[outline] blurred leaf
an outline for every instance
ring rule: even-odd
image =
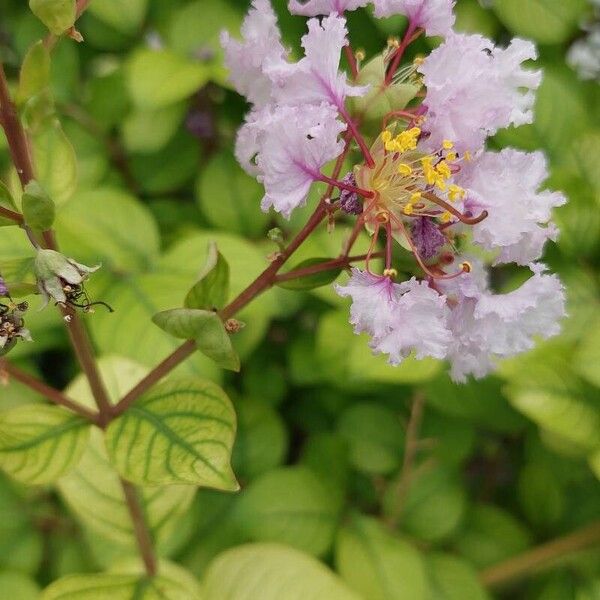
[[[128,0],[127,4],[118,0],[95,0],[91,4],[88,11],[104,23],[117,30],[125,34],[131,34],[141,27],[147,10],[148,0]]]
[[[144,271],[158,258],[159,244],[159,237],[156,225],[148,209],[126,192],[110,187],[101,187],[94,190],[78,193],[61,208],[56,225],[58,239],[61,247],[68,254],[77,256],[79,260],[95,265],[100,261],[108,268],[121,273]]]
[[[232,457],[234,469],[240,479],[252,480],[266,472],[279,466],[284,462],[287,453],[289,437],[285,424],[277,412],[268,404],[261,399],[245,398],[235,404],[238,421],[238,428]]]
[[[122,415],[110,424],[106,433],[106,444],[111,461],[122,476],[136,484],[160,485],[183,483],[199,485],[230,491],[239,489],[230,465],[230,457],[235,435],[236,419],[230,400],[220,388],[214,384],[197,379],[171,380],[158,385],[148,392]]]
[[[494,9],[498,16],[511,32],[520,36],[533,39],[543,44],[554,44],[566,41],[576,28],[579,21],[587,8],[585,0],[495,0]]]
[[[42,41],[38,41],[29,50],[23,61],[20,73],[19,86],[15,96],[15,100],[17,104],[22,105],[31,98],[41,93],[49,86],[50,80],[50,56],[46,47]]]
[[[74,24],[76,13],[76,4],[75,0],[29,0],[29,5],[32,11],[48,28],[54,35],[61,35]]]
[[[17,480],[30,484],[45,484],[53,482],[76,466],[84,451],[89,437],[90,426],[87,421],[60,407],[31,404],[0,413],[0,467]]]
[[[0,590],[5,597],[11,600],[38,600],[40,596],[40,588],[33,579],[19,572],[4,571],[0,573]]]
[[[243,171],[231,153],[227,151],[214,155],[200,173],[196,187],[197,201],[203,213],[211,225],[220,228],[253,237],[258,237],[263,233],[269,220],[269,215],[261,211],[260,202],[264,193],[263,187],[254,179]]]
[[[313,472],[303,467],[286,467],[272,470],[251,482],[245,490],[237,507],[236,515],[242,531],[253,541],[270,541],[284,543],[316,556],[322,556],[328,551],[332,544],[340,513],[341,506],[340,497],[331,492]]]
[[[423,562],[417,550],[407,542],[392,535],[387,531],[373,518],[355,516],[339,533],[336,545],[335,558],[336,567],[343,579],[366,599],[373,600],[425,600],[427,596],[427,583]]]
[[[350,471],[349,445],[342,435],[333,433],[317,433],[309,438],[303,450],[301,462],[320,476],[323,481],[344,491],[348,486]]]
[[[207,252],[206,261],[199,274],[197,281],[187,294],[184,302],[185,308],[213,310],[222,308],[226,303],[229,297],[230,271],[228,263],[218,250],[216,242],[209,242]]]
[[[543,464],[529,463],[522,468],[519,474],[517,489],[519,502],[529,521],[535,525],[547,528],[557,522],[562,515],[565,507],[565,498],[559,482],[554,472]]]
[[[490,600],[490,597],[480,582],[476,571],[471,565],[457,557],[447,554],[435,553],[426,557],[426,563],[429,580],[430,590],[427,596],[428,600]]]
[[[264,600],[282,600],[289,591],[303,600],[360,600],[359,596],[346,587],[330,570],[317,560],[299,551],[284,545],[269,543],[242,545],[223,553],[212,562],[204,579],[203,591],[204,595],[203,600],[242,600],[253,598]]]
[[[117,571],[98,574],[81,574],[69,575],[54,582],[42,593],[41,600],[101,600],[109,597],[114,600],[157,600],[203,600],[199,586],[194,580],[192,576],[179,567],[170,566],[166,570],[162,565],[159,574],[151,578],[142,573],[121,573]]]
[[[128,114],[121,124],[122,134],[124,146],[129,152],[148,153],[156,152],[165,146],[172,138],[183,120],[187,108],[185,102],[170,104],[161,108],[146,110],[135,110]]]
[[[32,135],[34,161],[39,182],[58,207],[64,204],[75,192],[77,185],[77,160],[73,147],[64,132],[58,120],[53,120]]]
[[[404,434],[399,415],[388,409],[378,405],[367,402],[353,405],[347,409],[340,415],[337,425],[338,431],[349,444],[351,464],[357,469],[366,473],[387,474],[393,471],[400,465],[404,443]]]
[[[525,527],[510,513],[497,506],[489,504],[477,504],[468,511],[465,524],[456,538],[455,547],[458,552],[478,568],[484,568],[501,562],[526,550],[532,542],[531,536]]]
[[[188,97],[202,86],[208,80],[209,72],[207,68],[198,63],[183,57],[169,50],[153,50],[145,48],[139,48],[132,55],[126,67],[127,84],[132,99],[135,105],[142,109],[158,109],[178,102]]]

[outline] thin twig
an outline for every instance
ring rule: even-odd
[[[584,549],[600,545],[600,519],[572,533],[541,545],[520,555],[510,558],[503,562],[480,571],[480,579],[485,586],[495,588],[523,578],[541,570],[551,567],[566,557]]]
[[[98,424],[98,420],[99,414],[71,400],[60,391],[48,385],[29,374],[21,370],[6,360],[0,362],[0,370],[5,372],[16,380],[42,395],[56,404],[65,407],[90,421],[95,424]]]
[[[125,499],[132,521],[136,540],[147,574],[152,577],[157,574],[157,560],[154,553],[152,537],[146,521],[143,508],[136,489],[132,484],[120,478],[120,481]]]
[[[4,207],[0,205],[0,216],[14,221],[19,224],[22,224],[24,221],[23,215],[17,212]]]
[[[392,529],[396,528],[400,520],[404,508],[404,504],[413,479],[416,454],[419,447],[419,432],[423,416],[425,401],[425,396],[422,392],[417,391],[414,396],[412,404],[410,416],[407,428],[402,469],[394,492],[395,498],[391,512],[387,520],[387,525]]]

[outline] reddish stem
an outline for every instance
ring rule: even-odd
[[[476,217],[467,217],[450,204],[439,198],[433,194],[428,192],[423,192],[423,197],[443,208],[456,217],[462,222],[469,225],[473,225],[481,222],[488,216],[488,212],[484,210]]]
[[[346,122],[351,133],[362,152],[366,163],[370,168],[374,168],[375,164],[374,160],[364,139],[359,132],[356,124],[344,106],[340,106],[339,109],[340,114]]]
[[[345,55],[350,68],[353,80],[356,80],[358,73],[358,68],[355,55],[350,45],[348,43],[344,48]]]
[[[23,224],[24,220],[23,216],[19,213],[11,210],[7,208],[0,206],[0,216],[14,221],[19,224]]]
[[[412,20],[409,23],[407,30],[399,46],[392,57],[385,79],[385,86],[390,84],[399,65],[403,55],[408,45],[420,35],[421,31]],[[413,37],[416,31],[417,35]]]
[[[356,193],[364,197],[369,199],[374,197],[374,193],[370,191],[359,188],[350,184],[347,184],[322,174],[319,174],[318,179],[319,180],[330,185],[330,186]]]

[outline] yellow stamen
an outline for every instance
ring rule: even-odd
[[[383,270],[383,274],[384,276],[393,278],[397,277],[398,273],[396,269],[392,268],[391,268]]]
[[[403,211],[406,215],[410,215],[413,214],[413,210],[414,208],[412,204],[408,204],[404,206]]]
[[[402,175],[407,176],[412,174],[413,170],[410,165],[409,165],[405,163],[401,163],[398,167],[398,172]]]
[[[472,270],[472,264],[467,261],[463,261],[465,262],[462,262],[460,266],[461,266],[462,270],[466,272],[466,273],[470,273]]]
[[[421,200],[422,196],[421,192],[413,192],[410,198],[410,202],[411,204],[417,202]]]
[[[453,142],[449,140],[444,140],[442,144],[443,148],[447,150],[449,150],[453,148],[454,146]]]
[[[440,221],[441,219],[442,223],[447,223],[451,220],[452,216],[450,212],[446,211],[440,217]]]
[[[446,160],[452,162],[456,160],[457,159],[457,155],[456,152],[450,152],[446,154]]]
[[[448,187],[450,188],[449,189],[448,196],[451,201],[455,201],[460,198],[463,198],[465,195],[465,190],[459,186],[453,184]]]
[[[470,152],[469,151],[465,151],[463,155],[463,156],[465,160],[470,162],[472,160],[472,156]]]

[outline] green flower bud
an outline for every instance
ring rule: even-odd
[[[39,289],[45,300],[46,305],[51,298],[57,303],[67,304],[67,294],[71,291],[68,286],[79,286],[88,278],[90,274],[98,270],[101,266],[89,267],[76,262],[53,250],[47,249],[39,249],[35,258],[34,269]]]

